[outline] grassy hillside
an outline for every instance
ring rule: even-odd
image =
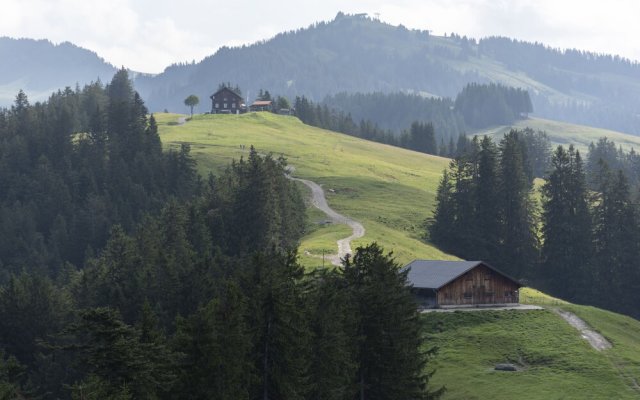
[[[440,352],[432,365],[438,370],[431,381],[436,385],[447,385],[448,391],[443,399],[631,399],[640,397],[640,322],[617,314],[589,307],[569,304],[531,289],[522,289],[521,302],[543,305],[546,310],[464,312],[423,314],[429,345],[438,345]],[[165,147],[190,142],[202,173],[223,169],[231,160],[246,155],[251,144],[261,151],[284,155],[296,169],[296,175],[324,184],[330,205],[338,211],[362,221],[368,232],[360,243],[376,240],[388,249],[393,249],[401,262],[416,258],[451,258],[419,240],[422,222],[432,209],[438,179],[448,160],[370,142],[304,125],[296,119],[264,113],[240,115],[197,116],[182,126],[176,124],[179,114],[156,114]],[[321,254],[322,250],[335,252],[335,240],[350,234],[344,225],[323,225],[324,215],[311,206],[309,232],[301,243],[302,262],[308,266],[320,265],[321,260],[303,253]],[[614,347],[599,353],[580,337],[580,333],[553,312],[553,308],[561,308],[576,314],[607,338]],[[514,362],[522,368],[517,372],[500,372],[493,369],[499,362]]]
[[[640,377],[640,322],[631,318],[591,307],[573,305],[541,295],[532,295],[532,290],[523,288],[523,299],[530,303],[540,304],[548,309],[527,311],[495,311],[425,314],[424,319],[430,343],[441,348],[434,364],[438,372],[433,377],[434,384],[447,386],[448,391],[444,399],[578,399],[635,399],[640,397],[640,387],[636,384]],[[580,333],[553,312],[554,307],[573,312],[606,337],[614,346],[599,353],[580,337]],[[519,372],[503,372],[494,370],[495,363],[512,362],[522,367]]]
[[[430,216],[434,204],[435,192],[442,171],[448,163],[447,159],[432,156],[384,145],[304,125],[297,118],[274,115],[269,113],[253,113],[241,115],[200,115],[183,125],[176,125],[178,114],[156,114],[160,129],[160,134],[165,146],[175,146],[181,143],[190,143],[202,174],[222,169],[233,160],[247,155],[251,144],[261,152],[282,154],[295,169],[295,176],[309,179],[323,185],[329,204],[337,211],[358,220],[365,226],[366,234],[355,245],[376,241],[387,249],[392,249],[400,262],[407,262],[415,258],[452,258],[422,241],[424,219]],[[302,240],[300,252],[303,265],[312,266],[322,264],[321,253],[336,253],[336,240],[349,235],[350,229],[343,225],[322,224],[327,219],[317,209],[309,207],[310,223],[307,234]]]
[[[595,142],[600,138],[605,136],[627,150],[633,148],[640,149],[640,136],[636,136],[615,131],[587,126],[567,123],[557,121],[538,118],[529,118],[517,122],[511,126],[501,126],[478,131],[471,133],[482,135],[488,134],[498,140],[512,128],[522,129],[528,127],[537,130],[546,131],[550,139],[555,146],[561,144],[567,146],[571,143],[585,155],[590,142]]]

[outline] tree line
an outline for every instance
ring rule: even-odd
[[[376,244],[358,248],[339,269],[306,271],[299,265],[295,251],[306,226],[305,205],[297,185],[286,177],[286,160],[251,149],[247,157],[231,163],[221,174],[200,179],[186,143],[178,151],[163,152],[154,121],[135,92],[123,70],[105,88],[99,84],[55,94],[49,102],[30,105],[22,93],[13,108],[0,113],[3,199],[2,272],[0,283],[0,398],[115,399],[320,399],[437,399],[444,390],[428,384],[433,372],[428,363],[437,349],[426,347],[420,318],[407,282],[407,272]],[[87,212],[87,219],[75,220]]]
[[[528,152],[522,131],[512,130],[496,145],[490,137],[474,138],[469,151],[455,158],[444,173],[438,188],[436,211],[427,225],[427,237],[442,249],[465,259],[483,259],[507,273],[567,300],[595,305],[637,317],[638,291],[640,272],[635,261],[640,255],[640,232],[637,199],[624,169],[609,166],[601,151],[611,147],[605,138],[591,146],[586,164],[577,150],[560,146],[553,152],[541,191],[541,201],[536,200]],[[621,152],[625,159],[635,154]]]
[[[99,82],[73,90],[69,88],[52,95],[47,102],[31,104],[24,93],[20,91],[12,108],[0,110],[0,200],[0,263],[2,267],[0,282],[6,282],[8,273],[17,273],[23,269],[40,271],[54,277],[68,266],[81,267],[86,255],[92,255],[106,244],[111,224],[119,224],[129,231],[142,219],[145,213],[157,211],[170,196],[179,199],[189,198],[197,189],[198,181],[188,145],[163,153],[154,117],[150,116],[141,98],[133,90],[126,71],[121,69],[107,86]]]
[[[381,92],[366,94],[359,93],[353,94],[342,93],[328,97],[321,103],[315,103],[304,96],[296,98],[294,105],[295,113],[304,123],[366,139],[431,154],[451,157],[458,152],[456,145],[467,128],[483,128],[495,125],[507,125],[525,117],[532,111],[531,101],[526,90],[493,84],[484,85],[475,83],[468,85],[459,93],[454,102],[450,99],[425,98],[415,95],[400,93],[385,94]]]

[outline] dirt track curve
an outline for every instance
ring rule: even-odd
[[[362,224],[350,218],[338,213],[329,206],[325,197],[324,191],[320,185],[312,181],[288,176],[290,179],[301,182],[311,189],[312,193],[312,204],[317,208],[324,212],[332,222],[344,224],[348,225],[352,230],[352,235],[337,241],[338,253],[327,256],[333,265],[341,265],[341,259],[352,252],[350,244],[352,240],[363,237],[365,233],[365,229]]]
[[[570,312],[558,309],[553,310],[572,326],[578,330],[583,338],[588,341],[591,346],[598,351],[606,350],[612,347],[610,342],[600,334],[587,325],[585,321],[584,321],[574,314]]]

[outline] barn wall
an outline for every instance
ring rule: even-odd
[[[438,304],[442,306],[451,305],[497,304],[514,303],[519,303],[517,284],[483,265],[480,265],[443,287],[438,292]]]

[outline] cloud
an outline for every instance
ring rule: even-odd
[[[640,60],[640,42],[634,39],[640,36],[640,28],[635,20],[640,13],[640,2],[633,0],[612,0],[605,2],[566,0],[396,0],[325,0],[321,2],[305,2],[286,0],[268,2],[253,0],[238,0],[231,2],[216,0],[193,0],[177,3],[173,0],[3,0],[0,16],[0,35],[17,37],[46,38],[56,42],[69,41],[90,49],[117,66],[122,65],[143,72],[159,72],[172,63],[202,59],[223,45],[238,45],[268,38],[282,31],[305,27],[316,21],[332,19],[338,11],[379,13],[383,21],[431,31],[436,34],[453,32],[477,38],[494,35],[508,36],[524,40],[541,42],[555,47],[588,49],[598,52],[616,53]]]

